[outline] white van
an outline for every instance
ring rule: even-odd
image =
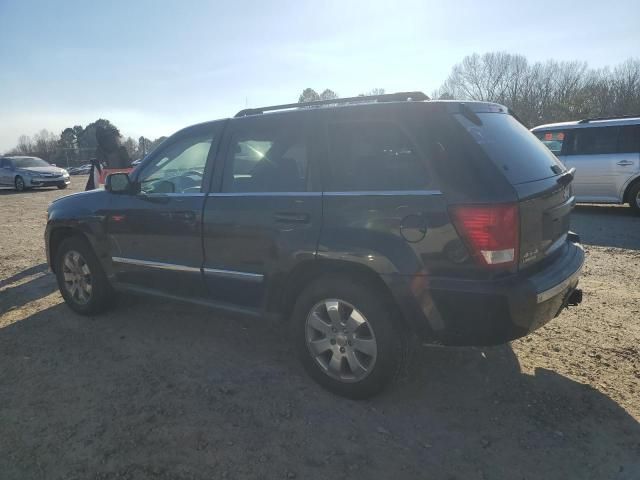
[[[570,122],[557,123],[538,126],[530,130],[569,168],[576,167],[575,179],[572,183],[577,202],[596,203],[628,203],[636,212],[640,214],[640,117],[616,117],[614,118],[596,118]]]

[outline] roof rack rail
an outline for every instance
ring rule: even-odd
[[[630,114],[626,115],[611,116],[603,117],[596,117],[583,119],[579,121],[578,120],[578,124],[582,124],[592,122],[590,121],[611,120],[617,119],[634,118],[640,118],[640,114],[635,115],[633,114]]]
[[[243,109],[234,116],[239,117],[261,114],[268,111],[284,110],[288,109],[340,104],[358,103],[362,103],[374,101],[381,102],[406,101],[419,101],[430,100],[430,98],[422,92],[417,91],[413,92],[400,92],[387,94],[351,97],[307,102],[286,104],[254,108]]]

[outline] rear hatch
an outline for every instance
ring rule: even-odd
[[[527,268],[546,258],[563,245],[569,230],[569,216],[575,202],[570,185],[573,176],[545,146],[503,107],[491,104],[461,104],[461,111],[453,115],[470,135],[515,191],[518,200],[519,226],[519,246],[517,254],[519,269]]]

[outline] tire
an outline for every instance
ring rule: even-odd
[[[24,179],[20,176],[16,176],[14,180],[14,186],[16,191],[21,192],[25,191],[26,189],[25,182],[24,184]]]
[[[68,186],[67,184],[63,184],[61,185],[57,185],[57,188],[60,190],[66,189]]]
[[[297,299],[290,320],[290,329],[297,355],[308,374],[323,387],[336,394],[353,399],[364,399],[377,394],[398,377],[408,353],[407,333],[402,327],[396,307],[378,287],[360,279],[339,275],[329,275],[312,282]],[[347,323],[337,321],[336,313]],[[330,309],[334,317],[332,321]]]
[[[115,295],[113,290],[98,259],[87,241],[80,237],[74,236],[64,240],[58,249],[56,256],[56,276],[59,289],[67,305],[76,312],[83,315],[90,315],[100,313],[106,310],[112,305]]]
[[[638,181],[633,185],[632,185],[629,191],[628,196],[629,205],[635,214],[640,214],[640,181]]]

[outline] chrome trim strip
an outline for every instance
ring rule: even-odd
[[[383,190],[379,191],[350,191],[324,192],[324,196],[409,196],[432,195],[440,195],[443,193],[438,190],[408,190],[404,191],[400,190]]]
[[[289,196],[302,196],[307,197],[330,196],[398,196],[439,195],[443,193],[438,190],[409,190],[405,191],[397,190],[382,190],[378,191],[351,191],[299,192],[218,192],[210,193],[209,196],[214,197],[266,197]]]
[[[210,197],[268,197],[291,196],[316,197],[322,196],[322,192],[309,192],[306,191],[302,192],[214,192],[209,194]]]
[[[203,268],[204,275],[209,275],[222,277],[227,278],[244,280],[254,282],[262,282],[264,278],[263,274],[252,273],[209,268]]]
[[[582,266],[574,272],[574,273],[558,284],[551,288],[542,292],[537,294],[537,304],[541,303],[555,296],[560,293],[572,284],[580,274],[582,269]]]
[[[178,271],[192,273],[200,273],[202,269],[183,265],[172,264],[160,262],[143,260],[121,257],[112,257],[112,261],[116,263],[120,263],[133,265],[166,270],[174,271]]]
[[[140,193],[136,195],[141,198],[148,197],[152,198],[171,197],[203,197],[207,195],[206,193],[198,192],[190,192],[184,193],[171,192],[167,193]]]
[[[255,282],[260,282],[264,280],[264,275],[255,273],[209,268],[199,268],[182,265],[152,261],[121,257],[112,257],[112,262],[152,268],[156,268],[165,270],[192,273],[203,273],[207,275],[217,276],[236,279],[240,279]]]

